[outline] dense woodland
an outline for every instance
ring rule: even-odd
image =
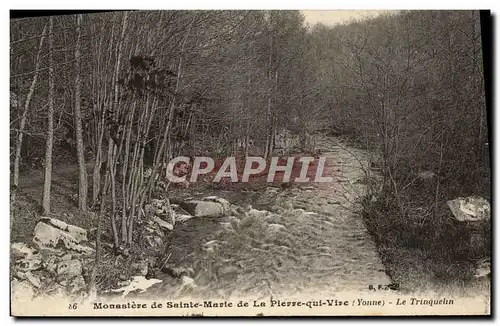
[[[147,168],[152,167],[153,176],[160,172],[160,165],[178,155],[195,156],[259,155],[268,158],[278,149],[276,138],[284,130],[299,137],[303,152],[315,152],[311,136],[320,133],[341,137],[374,153],[373,166],[380,168],[382,180],[371,187],[371,192],[378,201],[367,200],[366,210],[392,216],[389,221],[400,223],[418,212],[420,224],[436,220],[442,213],[442,203],[457,196],[479,195],[490,199],[490,170],[479,13],[470,11],[416,11],[388,14],[334,26],[307,26],[300,11],[126,11],[93,14],[14,19],[10,23],[10,136],[11,188],[15,197],[20,175],[34,169],[44,170],[45,183],[41,213],[50,213],[51,170],[72,163],[79,176],[78,208],[84,211],[92,209],[103,215],[108,206],[113,218],[101,218],[103,224],[112,226],[115,246],[134,243],[134,223],[151,195],[155,178],[144,179]]]

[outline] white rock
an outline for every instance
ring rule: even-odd
[[[242,222],[241,221],[237,216],[231,216],[227,217],[228,221],[234,225],[238,225]]]
[[[334,224],[328,221],[324,221],[322,222],[330,226],[334,226]]]
[[[237,267],[232,265],[228,266],[226,266],[219,269],[218,273],[220,274],[218,275],[225,275],[237,273],[241,270]]]
[[[52,273],[56,273],[57,266],[56,261],[56,257],[52,256],[51,256],[46,259],[47,260],[42,261],[43,268],[49,272]]]
[[[25,274],[27,273],[17,270],[14,269],[12,272],[12,275],[16,278],[21,280],[25,280],[27,279]]]
[[[153,219],[154,223],[155,222],[161,227],[170,231],[173,231],[174,227],[172,224],[163,220],[157,216],[154,216]]]
[[[250,217],[261,218],[262,218],[267,216],[271,214],[269,211],[265,210],[259,210],[251,208],[246,214]]]
[[[482,278],[487,276],[491,274],[491,261],[488,259],[483,259],[477,263],[477,266],[474,275],[475,278]]]
[[[229,232],[233,232],[235,231],[230,222],[221,222],[219,223],[225,231]]]
[[[203,197],[202,201],[206,201],[215,202],[221,204],[226,211],[230,209],[231,205],[231,203],[227,200],[223,198],[215,196],[213,196]]]
[[[84,229],[80,227],[68,224],[60,220],[54,218],[46,217],[41,217],[40,220],[61,230],[67,233],[73,237],[77,242],[88,241],[87,235],[87,231]]]
[[[82,273],[82,264],[79,260],[73,259],[75,260],[64,261],[58,262],[56,270],[57,274],[62,275],[67,275],[72,276],[81,275]]]
[[[161,207],[165,204],[165,200],[159,199],[152,199],[151,204],[154,207],[159,208]]]
[[[217,202],[205,201],[192,200],[192,201],[185,202],[181,205],[186,211],[196,217],[219,217],[223,216],[226,212],[223,205]]]
[[[186,221],[194,217],[192,215],[184,214],[176,214],[176,222],[177,222],[181,223]]]
[[[15,243],[11,244],[11,251],[13,255],[22,257],[26,259],[30,259],[34,257],[38,257],[39,255],[38,251],[35,249],[30,248],[29,246],[24,243],[20,242]]]
[[[71,258],[73,258],[71,254],[66,254],[64,255],[58,259],[61,261],[69,261],[73,259]]]
[[[164,235],[164,231],[163,233],[162,229],[159,224],[152,220],[149,220],[146,225],[145,229],[149,234],[163,237]]]
[[[203,243],[203,247],[207,248],[211,248],[220,246],[220,244],[218,240],[213,240],[209,241],[204,244]]]
[[[286,229],[284,225],[280,224],[272,223],[268,225],[268,230],[272,232],[278,232],[282,230]]]
[[[455,218],[459,221],[480,221],[484,220],[488,221],[490,220],[491,210],[489,202],[485,198],[472,196],[464,198],[462,196],[452,200],[447,201],[447,204],[452,212]]]
[[[418,173],[418,178],[422,179],[423,180],[430,180],[436,177],[436,174],[434,172],[430,171],[423,171]]]
[[[164,245],[162,237],[160,237],[156,235],[146,235],[145,238],[150,248],[159,249]]]
[[[24,272],[36,270],[38,270],[42,268],[42,260],[40,259],[24,259],[16,261],[16,268],[21,271]]]
[[[80,245],[78,240],[70,234],[60,229],[53,226],[40,221],[36,226],[34,232],[33,242],[40,248],[60,248],[62,245],[62,248],[76,251],[81,253],[90,254],[94,253],[94,249],[86,246]]]

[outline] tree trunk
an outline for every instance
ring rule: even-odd
[[[105,211],[105,207],[107,194],[103,193],[100,202],[99,212],[97,218],[96,239],[95,244],[96,242],[95,258],[94,267],[93,267],[88,285],[88,290],[89,294],[96,294],[97,291],[95,281],[98,270],[100,263],[101,252],[101,248],[102,220],[104,216]],[[105,180],[105,184],[109,182],[110,172],[110,167],[106,168]],[[117,238],[114,238],[115,249],[118,245]],[[116,232],[112,233],[116,235]]]
[[[248,119],[246,123],[246,124],[244,140],[244,157],[246,161],[247,159],[249,154],[250,138],[249,132],[250,128],[250,123]]]
[[[97,34],[100,38],[97,46],[96,44],[97,49],[93,63],[92,79],[95,85],[92,90],[92,95],[94,102],[94,118],[97,132],[95,136],[96,138],[96,144],[94,150],[94,155],[95,159],[93,173],[93,205],[97,204],[101,190],[101,171],[102,163],[105,162],[107,157],[104,152],[103,145],[105,130],[105,116],[108,108],[112,100],[110,96],[108,96],[108,79],[103,72],[102,68],[111,65],[112,45],[111,45],[104,51],[102,46],[104,38],[103,36],[105,28],[105,24],[102,24],[101,31]],[[115,44],[114,35],[114,25],[112,26],[109,44]],[[107,57],[104,53],[108,53]]]
[[[267,112],[266,117],[267,121],[267,131],[265,149],[264,156],[265,160],[269,158],[271,154],[269,150],[271,146],[271,132],[272,130],[271,125],[272,123],[271,118],[272,92],[271,80],[272,78],[272,56],[273,50],[272,43],[273,41],[271,35],[269,38],[269,50],[267,78],[268,86]]]
[[[54,102],[54,95],[55,91],[54,82],[54,69],[53,56],[54,48],[53,25],[53,17],[50,17],[49,22],[49,83],[48,106],[48,118],[47,135],[45,157],[45,169],[44,182],[42,206],[43,206],[43,212],[45,215],[50,213],[50,202],[52,162],[53,134],[53,124]]]
[[[77,155],[79,174],[79,190],[78,205],[80,210],[86,211],[87,207],[87,193],[88,189],[87,184],[87,177],[84,154],[83,134],[82,125],[81,98],[81,77],[80,73],[81,61],[80,47],[81,31],[81,23],[82,17],[79,13],[76,18],[76,33],[75,56],[75,105],[74,109],[77,150]]]
[[[41,54],[46,31],[46,24],[43,29],[39,44],[38,50],[35,62],[35,71],[29,91],[25,102],[24,109],[20,123],[16,147],[14,166],[14,177],[13,184],[15,189],[17,189],[19,185],[19,168],[21,156],[21,152],[24,132],[25,127],[29,110],[29,106],[34,93],[39,73],[40,67],[40,56]],[[12,199],[15,200],[15,193]]]
[[[125,32],[127,25],[127,20],[128,16],[126,11],[122,21],[122,27],[120,39],[117,50],[117,58],[115,74],[114,79],[114,92],[113,111],[115,115],[115,119],[118,120],[118,114],[119,92],[119,83],[118,81],[119,77],[119,73],[122,55],[122,49],[124,41],[125,36]],[[113,210],[116,205],[115,188],[115,178],[116,168],[113,168],[111,173],[112,185],[112,190]],[[122,222],[121,242],[125,243],[127,239],[127,231],[126,226]],[[115,160],[113,164],[117,163],[118,159],[118,155],[114,155]],[[113,219],[115,218],[115,214],[113,214]],[[123,130],[123,135],[125,132]],[[121,181],[124,182],[124,180]],[[122,208],[125,209],[125,207]]]

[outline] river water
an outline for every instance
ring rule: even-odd
[[[267,186],[257,190],[213,191],[209,193],[198,193],[193,196],[217,195],[241,206],[251,204],[253,208],[244,215],[219,219],[192,219],[176,225],[168,251],[169,264],[190,270],[197,287],[180,290],[179,281],[167,275],[158,275],[164,281],[147,291],[154,297],[181,298],[187,294],[191,297],[231,299],[246,296],[257,298],[321,293],[330,295],[341,292],[368,292],[370,286],[386,285],[391,283],[377,254],[375,244],[364,225],[359,212],[359,201],[366,191],[364,180],[368,162],[368,153],[342,144],[338,139],[326,138],[317,143],[326,157],[326,166],[323,176],[332,176],[334,181],[329,183],[302,185],[288,189]]]

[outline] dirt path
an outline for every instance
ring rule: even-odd
[[[377,254],[374,242],[364,226],[361,216],[356,213],[357,201],[367,187],[361,182],[365,174],[360,164],[367,165],[365,152],[356,149],[343,147],[333,138],[321,143],[328,163],[323,176],[330,175],[334,177],[333,183],[296,187],[285,191],[271,186],[253,204],[261,210],[253,209],[240,218],[230,217],[223,221],[203,220],[192,220],[184,226],[180,226],[173,238],[174,246],[172,262],[194,270],[195,280],[198,287],[189,294],[194,297],[232,299],[247,296],[262,298],[272,296],[325,293],[330,295],[347,291],[359,292],[368,291],[368,285],[386,285],[391,283]],[[171,298],[182,298],[185,294],[168,289],[168,280],[154,292],[158,295]],[[187,239],[196,235],[199,242],[190,243]],[[218,225],[223,227],[221,231],[214,231]],[[245,201],[245,194],[240,200]]]

